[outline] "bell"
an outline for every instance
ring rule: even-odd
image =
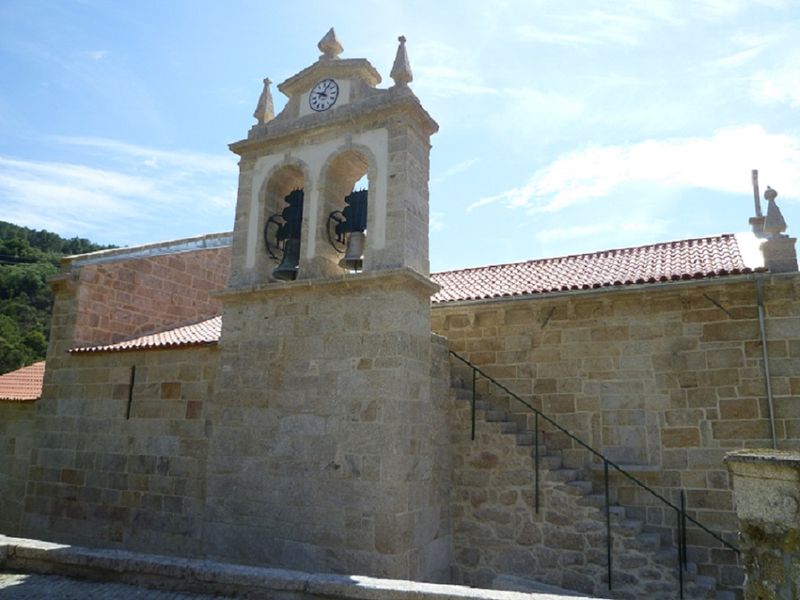
[[[366,234],[362,231],[354,231],[349,234],[344,257],[338,263],[340,267],[353,271],[357,271],[362,270],[364,249],[366,238]]]
[[[272,274],[277,280],[291,281],[296,279],[299,265],[300,243],[299,239],[290,238],[285,241],[283,258],[280,264],[273,270]]]

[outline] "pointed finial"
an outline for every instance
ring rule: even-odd
[[[413,77],[405,47],[406,37],[401,35],[398,39],[399,45],[390,75],[394,81],[396,86],[405,86],[414,79]]]
[[[336,35],[334,28],[332,26],[330,29],[320,41],[318,45],[319,50],[323,53],[320,58],[329,59],[334,59],[338,58],[338,55],[342,53],[343,49]]]
[[[767,186],[764,196],[768,203],[766,219],[764,226],[764,231],[770,234],[774,237],[778,237],[787,229],[787,225],[778,206],[774,201],[778,194],[775,190]]]
[[[262,92],[259,98],[257,106],[253,115],[257,120],[259,125],[268,122],[274,118],[274,111],[273,100],[270,89],[271,80],[268,78],[263,79],[264,86]]]

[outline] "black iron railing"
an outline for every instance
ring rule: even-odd
[[[603,462],[606,532],[607,568],[608,589],[612,590],[612,547],[609,472],[610,466],[638,487],[644,489],[666,506],[676,512],[677,528],[678,572],[681,600],[684,596],[684,571],[688,565],[687,554],[686,523],[690,522],[728,548],[739,554],[739,549],[686,513],[685,493],[681,489],[679,493],[679,501],[677,505],[670,501],[614,462],[573,434],[554,420],[521,398],[504,385],[487,374],[478,367],[451,350],[450,354],[470,368],[472,373],[471,426],[471,439],[475,440],[476,422],[477,381],[479,376],[485,379],[532,412],[534,416],[534,508],[538,515],[540,507],[540,477],[539,422],[541,418]]]

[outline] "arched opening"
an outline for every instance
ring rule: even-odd
[[[366,152],[359,149],[349,149],[335,155],[328,163],[323,172],[320,191],[320,217],[318,221],[316,262],[321,275],[337,275],[351,270],[339,264],[343,256],[342,251],[350,234],[346,234],[335,246],[330,243],[331,238],[336,237],[332,229],[337,223],[329,218],[334,211],[344,212],[348,207],[344,199],[354,191],[367,190],[366,211],[370,210],[370,191],[373,174],[370,173],[370,160]],[[368,231],[364,234],[368,236]]]
[[[277,258],[269,255],[264,233],[268,220],[275,215],[278,221],[283,221],[282,215],[288,207],[286,198],[296,190],[303,190],[306,186],[306,179],[304,171],[300,165],[288,164],[280,167],[270,175],[264,187],[261,213],[259,218],[260,228],[260,237],[257,263],[258,281],[275,281],[273,273],[283,257],[282,251],[278,252],[273,251]],[[270,226],[270,236],[273,244],[275,241],[276,227]],[[305,219],[304,209],[300,214],[300,218]]]

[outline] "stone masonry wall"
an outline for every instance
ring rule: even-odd
[[[36,402],[12,402],[0,401],[0,501],[2,505],[0,512],[0,532],[9,533],[17,531],[21,514],[23,510],[30,454],[33,446],[33,421],[36,409]]]
[[[544,296],[527,299],[433,307],[433,330],[449,338],[449,346],[594,447],[621,464],[675,503],[680,489],[686,490],[689,514],[735,541],[737,526],[729,480],[722,458],[732,448],[771,446],[754,280],[749,277],[723,284],[696,283]],[[764,277],[766,318],[777,436],[780,447],[798,447],[800,437],[800,279],[795,275]],[[626,507],[628,516],[643,521],[646,529],[660,535],[664,543],[672,543],[674,515],[658,506],[649,496],[612,473],[612,500]],[[741,572],[731,551],[711,548],[710,537],[689,526],[689,560],[698,564],[700,573],[732,587],[741,585]],[[590,478],[601,473],[586,455],[548,427],[540,426],[546,448],[560,451],[564,467],[581,468]],[[483,512],[512,515],[521,498],[513,499],[489,491]],[[518,529],[503,542],[493,541],[495,555],[520,546]],[[485,451],[498,456],[509,454],[502,447],[487,447]],[[456,484],[456,497],[471,492]],[[467,550],[456,543],[456,556]]]
[[[122,339],[213,317],[221,312],[221,303],[209,293],[225,288],[230,269],[230,246],[84,265],[77,270],[77,289],[73,345],[98,345],[112,343]]]
[[[446,480],[441,478],[448,449],[443,395],[434,400],[430,389],[444,390],[447,370],[441,343],[432,348],[427,307],[431,288],[425,280],[406,270],[344,279],[319,280],[314,283],[275,284],[227,293],[220,350],[220,368],[210,415],[213,425],[209,448],[206,541],[210,556],[312,571],[335,572],[423,580],[448,580],[451,552]]]
[[[207,444],[206,402],[215,377],[217,354],[215,346],[180,349],[69,355],[48,365],[46,385],[33,420],[34,440],[19,534],[62,542],[188,554],[200,552]],[[130,384],[134,365],[135,373],[132,390]]]

